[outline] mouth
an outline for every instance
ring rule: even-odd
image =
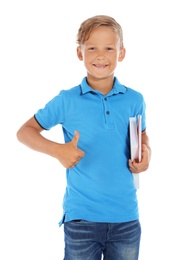
[[[103,69],[107,67],[109,65],[105,64],[93,64],[93,66],[99,69]]]

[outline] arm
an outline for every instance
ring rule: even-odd
[[[134,173],[139,173],[147,170],[148,169],[151,157],[151,150],[149,142],[149,139],[145,130],[144,132],[143,130],[142,135],[142,158],[141,162],[140,162],[129,160],[129,169]]]
[[[80,136],[78,132],[76,130],[73,138],[71,142],[63,144],[60,144],[53,141],[47,139],[41,134],[44,129],[38,124],[34,117],[33,117],[23,124],[17,132],[17,139],[22,143],[30,148],[34,150],[51,156],[59,160],[62,165],[66,168],[71,168],[75,166],[85,154],[84,153],[84,152],[77,147]]]

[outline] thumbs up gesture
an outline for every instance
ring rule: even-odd
[[[76,148],[78,145],[78,143],[80,136],[79,132],[76,130],[74,134],[74,136],[71,142],[71,144],[75,146]]]
[[[80,163],[79,162],[85,154],[82,150],[78,148],[78,143],[80,136],[79,132],[76,130],[73,137],[72,141],[64,144],[60,144],[58,156],[58,158],[57,158],[65,168],[73,168],[76,164]]]

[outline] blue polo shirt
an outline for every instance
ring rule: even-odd
[[[74,168],[66,169],[67,184],[63,202],[63,220],[58,224],[76,219],[81,219],[96,222],[123,222],[135,220],[139,218],[138,205],[136,191],[133,176],[128,167],[128,160],[130,156],[129,125],[129,117],[135,116],[142,114],[142,131],[146,129],[145,120],[145,103],[142,94],[132,89],[121,84],[115,76],[112,90],[105,96],[98,91],[94,90],[88,85],[85,77],[79,85],[67,90],[63,90],[35,114],[35,118],[44,129],[48,130],[61,123],[65,142],[71,141],[74,135],[74,131],[78,130],[80,134],[80,138],[77,146],[84,151],[85,155],[81,160]]]

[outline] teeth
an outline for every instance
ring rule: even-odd
[[[94,65],[99,68],[104,68],[106,66],[104,65]]]

